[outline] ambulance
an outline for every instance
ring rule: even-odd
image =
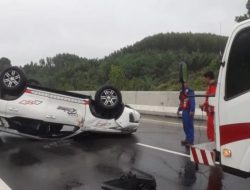
[[[190,156],[191,160],[199,164],[203,164],[213,166],[218,164],[222,167],[223,171],[239,176],[246,177],[250,177],[250,20],[245,21],[237,24],[227,42],[222,59],[217,84],[217,88],[215,97],[209,97],[209,104],[215,107],[215,142],[206,143],[194,145],[190,149]],[[183,67],[182,77],[186,77],[185,71],[187,67]]]

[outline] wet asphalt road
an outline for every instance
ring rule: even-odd
[[[97,134],[82,135],[74,139],[55,142],[41,141],[37,141],[0,133],[0,178],[14,190],[92,190],[101,189],[101,184],[105,181],[119,177],[125,172],[132,170],[139,170],[153,175],[156,179],[158,190],[207,190],[205,189],[214,190],[220,189],[231,190],[246,190],[250,188],[250,179],[244,179],[228,174],[224,174],[219,167],[212,168],[205,166],[200,166],[198,171],[196,171],[189,159],[185,157],[141,146],[135,143],[141,143],[183,153],[187,153],[186,149],[180,145],[180,140],[184,138],[179,120],[174,119],[144,118],[139,129],[134,135],[126,136],[101,135]],[[204,127],[196,129],[196,142],[204,142],[206,139]],[[196,127],[204,124],[196,122]]]

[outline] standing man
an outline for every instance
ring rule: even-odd
[[[208,89],[207,87],[205,102],[204,103],[199,105],[199,107],[207,113],[207,136],[209,141],[214,141],[215,134],[214,129],[214,106],[209,105],[209,104],[208,100],[209,96],[215,96],[216,88],[216,83],[214,79],[214,73],[211,71],[209,71],[204,74],[204,76],[205,80],[208,85]]]
[[[194,142],[194,128],[193,121],[195,110],[195,104],[194,91],[187,86],[189,85],[185,82],[182,84],[182,88],[180,92],[179,99],[180,100],[179,107],[177,113],[178,116],[182,110],[182,117],[183,127],[185,135],[185,140],[181,141],[181,143],[182,145],[187,147],[188,149]]]

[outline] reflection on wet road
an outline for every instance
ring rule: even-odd
[[[132,170],[139,170],[153,175],[156,179],[158,190],[170,189],[171,190],[202,189],[206,190],[235,189],[239,190],[248,189],[250,183],[250,179],[243,179],[238,177],[223,173],[219,167],[212,168],[204,166],[196,167],[187,157],[141,146],[136,143],[145,144],[164,149],[176,151],[182,154],[187,154],[187,150],[180,145],[180,141],[183,137],[182,129],[178,125],[165,122],[154,122],[150,120],[144,120],[141,125],[139,131],[130,136],[123,136],[92,134],[79,136],[75,139],[53,142],[55,141],[38,141],[7,135],[0,132],[0,178],[8,184],[13,190],[83,190],[90,190],[101,189],[101,184],[105,181],[119,177],[125,172]],[[205,141],[205,133],[204,129],[197,128],[196,133],[196,141],[199,142]],[[177,119],[171,122],[179,122]]]

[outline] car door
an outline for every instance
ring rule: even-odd
[[[86,105],[84,103],[83,99],[56,93],[49,93],[48,102],[49,102],[46,111],[46,120],[55,123],[59,123],[67,125],[80,126],[82,126],[84,121]]]

